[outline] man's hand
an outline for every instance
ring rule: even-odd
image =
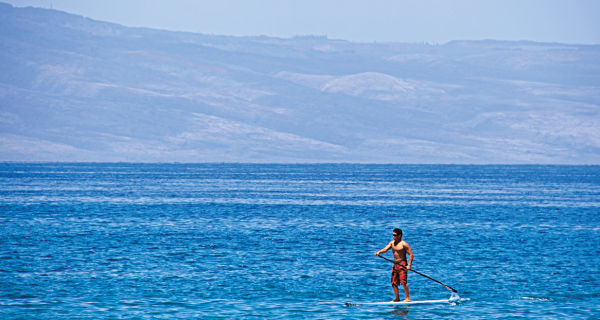
[[[411,264],[407,265],[406,269],[409,270],[411,270],[411,265],[409,265]]]
[[[377,252],[373,255],[378,256],[379,256],[379,252]]]

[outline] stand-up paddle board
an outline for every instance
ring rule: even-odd
[[[448,300],[425,300],[423,301],[415,301],[405,302],[401,301],[397,302],[378,302],[366,303],[362,303],[362,305],[403,305],[424,304],[430,304],[449,303],[452,301]]]
[[[371,305],[405,305],[426,304],[440,304],[449,303],[452,301],[448,300],[428,300],[424,301],[414,301],[406,302],[402,301],[396,302],[381,302],[359,303],[346,303],[347,306]]]
[[[442,304],[459,303],[463,301],[469,300],[467,297],[466,299],[462,298],[464,299],[450,300],[434,300],[414,301],[406,302],[402,301],[398,302],[382,302],[360,303],[346,303],[345,306],[351,306],[374,305],[406,305],[429,304]]]

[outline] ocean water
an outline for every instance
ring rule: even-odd
[[[0,163],[0,319],[260,319],[264,318],[333,319],[427,318],[480,319],[500,318],[591,319],[600,317],[600,166],[506,166],[380,165],[138,164]],[[393,228],[401,228],[415,255],[413,268],[458,290],[460,297],[467,300],[457,304],[395,306],[344,306],[348,302],[356,303],[388,301],[394,298],[390,283],[391,264],[372,255],[390,242]],[[448,299],[451,292],[438,284],[411,272],[408,279],[412,300]]]

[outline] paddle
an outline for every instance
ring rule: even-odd
[[[454,293],[458,293],[456,292],[458,291],[446,285],[441,282],[430,277],[426,275],[416,271],[412,269],[409,270],[422,276],[440,284],[446,288]],[[380,255],[377,256],[379,257],[393,263],[395,263],[394,261],[386,258]]]

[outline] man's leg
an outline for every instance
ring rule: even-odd
[[[396,298],[396,299],[392,301],[394,302],[398,302],[400,301],[399,296],[399,291],[398,286],[394,285],[392,285]]]
[[[405,292],[406,298],[404,301],[405,302],[410,302],[411,300],[409,296],[409,291],[407,283],[404,283],[402,284]],[[395,287],[397,299],[399,302],[398,292],[397,294],[398,290],[396,286],[396,289]]]

